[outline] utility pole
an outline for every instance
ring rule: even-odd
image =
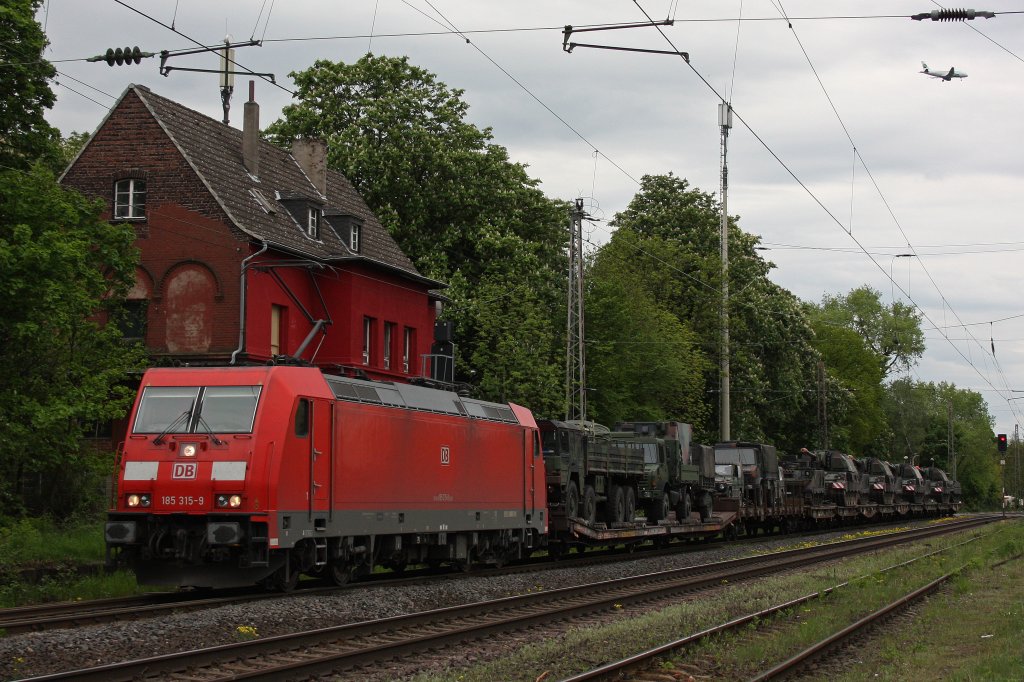
[[[1014,424],[1014,441],[1015,467],[1015,494],[1019,499],[1021,495],[1020,468],[1021,470],[1021,453],[1019,431],[1019,424]]]
[[[953,408],[952,401],[947,403],[948,413],[947,453],[947,460],[949,464],[951,478],[956,479],[956,463],[955,448],[953,426]]]
[[[730,372],[729,311],[728,306],[729,290],[728,267],[728,218],[727,201],[728,187],[727,142],[729,130],[732,126],[732,112],[730,103],[722,102],[719,105],[719,123],[721,131],[721,225],[720,229],[722,281],[721,306],[720,401],[720,440],[723,442],[731,440],[730,399]]]
[[[821,449],[828,450],[830,445],[829,440],[828,425],[827,402],[827,386],[824,362],[819,360],[817,367],[818,391],[818,414],[820,427],[821,441]]]
[[[583,199],[576,199],[571,215],[568,255],[569,265],[567,307],[567,345],[565,386],[566,384],[566,420],[578,420],[585,421],[587,416],[586,401],[585,345],[584,326],[584,273],[582,223],[584,216]]]

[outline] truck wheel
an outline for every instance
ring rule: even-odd
[[[606,519],[609,524],[620,523],[623,521],[625,514],[625,502],[623,488],[616,485],[611,488],[605,507],[606,511]]]
[[[702,522],[706,522],[712,517],[713,501],[710,494],[705,491],[701,496],[701,501],[698,507],[699,514]]]
[[[670,508],[670,501],[667,493],[664,493],[660,499],[652,503],[649,508],[652,521],[659,522],[665,520],[669,514]]]
[[[570,481],[567,487],[566,492],[565,507],[567,518],[577,518],[579,515],[579,505],[580,501],[578,488],[575,481]]]
[[[636,508],[636,496],[635,489],[631,486],[625,487],[625,516],[624,521],[631,522],[634,520]]]
[[[688,521],[692,510],[692,501],[689,491],[684,491],[676,508],[677,520],[680,522]]]
[[[592,485],[587,485],[584,490],[583,501],[583,518],[587,523],[592,524],[596,521],[596,493]]]

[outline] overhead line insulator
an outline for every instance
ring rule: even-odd
[[[995,18],[995,13],[990,11],[977,11],[973,9],[950,9],[932,10],[928,12],[912,15],[911,19],[918,21],[929,19],[932,21],[961,21],[972,20],[978,17],[991,18]]]

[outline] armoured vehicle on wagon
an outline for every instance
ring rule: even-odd
[[[896,474],[888,463],[875,457],[856,459],[856,464],[862,476],[861,499],[862,503],[870,501],[881,505],[888,506],[894,504],[899,488],[899,483]]]

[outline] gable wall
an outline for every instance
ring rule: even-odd
[[[219,356],[234,350],[238,341],[239,268],[241,259],[249,254],[248,240],[228,225],[224,212],[137,96],[129,92],[65,175],[62,184],[105,202],[104,218],[111,219],[114,181],[132,176],[147,181],[146,220],[132,221],[138,237],[134,245],[141,250],[142,269],[138,277],[137,295],[145,293],[149,299],[146,345],[151,355],[170,355],[184,360],[211,354]]]

